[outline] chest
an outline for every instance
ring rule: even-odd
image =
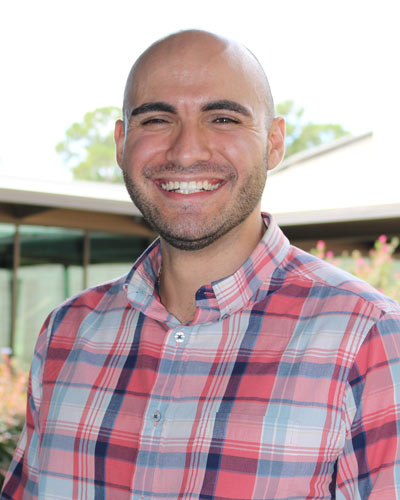
[[[329,323],[315,325],[258,316],[250,314],[234,315],[224,321],[207,325],[167,327],[145,319],[142,315],[134,313],[118,328],[98,327],[94,334],[77,336],[67,360],[54,372],[49,367],[44,380],[44,396],[41,412],[42,446],[41,456],[42,468],[52,475],[67,474],[86,485],[86,497],[75,491],[73,498],[90,498],[100,477],[111,499],[126,498],[219,498],[287,498],[289,494],[304,497],[316,488],[328,495],[336,460],[344,442],[342,407],[349,358],[343,359],[340,354],[348,341],[342,326],[335,331]],[[65,339],[55,337],[50,349],[54,352]],[[62,458],[54,450],[63,449]]]

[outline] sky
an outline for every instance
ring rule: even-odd
[[[73,122],[80,121],[85,113],[99,107],[113,105],[120,106],[126,77],[133,62],[147,46],[157,39],[178,30],[196,28],[212,31],[245,44],[259,59],[269,78],[275,102],[292,99],[305,110],[305,117],[312,122],[339,123],[355,135],[372,130],[376,119],[373,110],[382,97],[376,89],[382,82],[380,67],[397,59],[390,33],[396,30],[395,1],[321,0],[205,0],[199,1],[163,0],[108,0],[14,0],[1,3],[0,10],[0,174],[45,179],[69,179],[71,174],[55,151],[55,145],[63,139],[65,131]]]

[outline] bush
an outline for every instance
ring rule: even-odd
[[[400,303],[400,272],[396,270],[400,268],[400,263],[393,258],[393,254],[399,244],[399,238],[394,238],[389,242],[385,235],[381,235],[376,241],[373,249],[369,252],[368,256],[364,258],[359,250],[355,250],[350,254],[344,251],[338,258],[331,251],[327,250],[325,241],[318,241],[316,248],[311,253],[349,272],[363,280],[369,283],[385,295],[392,298]]]
[[[25,417],[26,397],[28,374],[18,367],[17,363],[14,359],[10,360],[8,356],[3,355],[0,364],[0,489],[3,482],[23,426]]]

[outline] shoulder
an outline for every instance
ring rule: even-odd
[[[46,321],[45,326],[51,327],[52,331],[56,330],[61,324],[75,324],[80,323],[85,320],[88,316],[101,316],[114,310],[126,308],[127,304],[127,300],[124,285],[126,281],[126,275],[87,289],[71,297],[62,303],[50,313]]]
[[[327,299],[337,304],[359,306],[369,307],[374,316],[378,317],[382,314],[387,313],[391,313],[398,315],[400,311],[399,305],[392,299],[385,296],[368,283],[341,269],[310,254],[292,246],[291,247],[281,268],[284,274],[286,283],[292,283],[307,290],[308,296],[317,298],[322,302]]]

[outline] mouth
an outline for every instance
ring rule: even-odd
[[[160,185],[163,191],[178,193],[187,195],[190,194],[216,190],[223,184],[221,182],[205,180],[203,181],[176,181],[160,182]]]

